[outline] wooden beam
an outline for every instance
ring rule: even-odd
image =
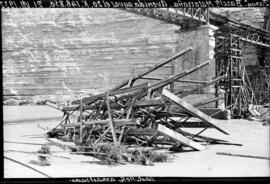
[[[185,92],[181,94],[181,97],[184,97],[188,95],[193,94],[193,93],[202,89],[210,85],[214,84],[219,81],[226,78],[227,77],[226,73],[225,75],[219,77],[209,82],[208,82],[205,84],[201,86],[198,86],[200,87],[194,89],[190,91]],[[179,94],[181,92],[177,91],[179,92],[175,92],[175,94]]]
[[[122,119],[118,120],[113,120],[114,125],[118,127],[119,126],[132,125],[136,125],[136,119]],[[109,120],[96,120],[98,121],[83,122],[84,127],[85,126],[98,125],[109,125]],[[70,124],[65,124],[59,125],[62,127],[79,127],[80,125],[80,123],[68,123]]]
[[[110,92],[110,96],[122,94],[126,93],[130,93],[133,92],[131,93],[137,92],[141,90],[149,88],[148,87],[148,83],[145,83],[135,86],[121,89],[112,91]],[[96,95],[89,97],[81,99],[83,100],[83,103],[87,103],[87,102],[102,98],[104,98],[106,95],[106,93],[101,93],[103,94]],[[73,105],[80,104],[80,100],[76,100],[71,103]]]
[[[152,80],[159,80],[157,81],[162,80],[162,78],[158,78],[150,77],[143,77],[139,79]]]
[[[189,83],[193,83],[206,84],[207,82],[207,81],[193,80],[182,79],[180,80],[175,80],[175,82],[182,82]]]
[[[206,84],[207,82],[208,81],[193,80],[179,79],[178,80],[174,80],[174,82],[178,82],[193,83]],[[154,80],[158,81],[163,80],[162,78],[158,78],[148,77],[144,77],[140,79],[150,80]]]
[[[118,144],[114,128],[113,118],[111,112],[110,104],[109,99],[109,91],[107,91],[106,94],[106,99],[107,109],[109,120],[109,122],[111,129],[113,140],[114,145],[116,146]]]
[[[131,104],[134,100],[134,103],[135,103],[137,99],[140,95],[142,93],[138,93],[132,100],[132,102],[128,105],[129,106],[125,108],[124,112],[127,111],[126,115],[126,119],[130,118],[131,113],[133,104],[131,106]],[[119,136],[118,139],[118,143],[120,146],[122,139],[122,138],[124,134],[124,132],[126,128],[126,126],[123,126]],[[130,88],[133,84],[133,76],[129,81],[128,85]]]
[[[186,136],[190,136],[196,138],[198,138],[209,141],[210,142],[222,142],[226,143],[229,141],[214,138],[200,135],[198,135],[191,133],[181,130],[177,130],[180,131],[178,132]]]
[[[161,134],[170,138],[186,146],[193,148],[193,149],[201,151],[201,150],[205,150],[205,147],[198,143],[193,141],[190,139],[184,136],[179,133],[172,130],[168,128],[163,125],[159,124],[157,129]]]
[[[212,60],[209,60],[205,62],[200,64],[189,70],[186,70],[186,71],[175,75],[163,80],[158,83],[154,84],[150,86],[151,90],[154,91],[159,89],[167,85],[173,81],[177,80],[196,71],[204,67],[212,62]]]
[[[149,136],[153,136],[157,134],[158,132],[157,130],[153,129],[145,128],[141,129],[137,128],[132,128],[128,130],[127,129],[126,135],[131,136],[145,135]]]
[[[83,139],[83,104],[81,99],[80,108],[80,117],[79,115],[80,121],[80,143],[82,143]]]
[[[221,132],[228,135],[229,134],[228,131],[223,128],[215,122],[214,119],[213,119],[196,108],[190,104],[186,102],[177,96],[165,89],[163,89],[162,94],[162,95],[166,97],[170,100],[177,105],[178,105],[187,111],[194,116],[202,120],[211,126],[212,126]]]
[[[185,128],[214,128],[208,124],[204,122],[194,121],[186,121],[184,122],[179,122],[179,124],[180,124]]]

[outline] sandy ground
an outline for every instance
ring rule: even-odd
[[[40,166],[36,164],[38,156],[29,154],[13,152],[4,152],[5,156],[15,159],[32,167],[52,177],[84,177],[119,176],[145,176],[190,177],[239,177],[270,176],[270,169],[269,160],[263,159],[236,157],[231,156],[217,155],[216,152],[229,152],[233,154],[241,154],[258,156],[269,157],[269,126],[264,126],[259,122],[244,120],[218,120],[218,123],[223,125],[229,131],[230,135],[225,135],[214,129],[207,129],[202,135],[210,136],[216,138],[222,139],[236,143],[243,144],[243,146],[225,145],[208,145],[206,150],[202,151],[198,151],[174,153],[175,157],[172,161],[164,163],[155,163],[154,166],[146,166],[131,164],[113,166],[103,165],[96,159],[90,156],[76,155],[71,154],[55,146],[51,146],[51,151],[60,151],[57,153],[53,155],[64,156],[68,158],[62,158],[50,157],[51,166]],[[52,128],[60,122],[51,120],[49,121],[39,121],[22,123],[4,124],[4,150],[31,151],[35,152],[41,147],[40,145],[20,144],[10,142],[46,143],[47,141],[44,137],[45,130],[38,128],[38,124],[44,127]],[[11,178],[23,177],[30,178],[43,178],[44,176],[25,167],[19,165],[4,158],[4,178]],[[191,132],[197,132],[201,129],[185,129]]]

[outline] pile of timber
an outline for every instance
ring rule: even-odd
[[[63,119],[56,127],[47,133],[49,137],[53,137],[61,139],[64,141],[77,143],[77,145],[91,148],[100,143],[111,142],[115,145],[153,146],[157,147],[165,145],[170,146],[180,145],[189,147],[195,150],[204,150],[205,146],[199,142],[221,142],[226,143],[226,141],[199,135],[208,128],[214,128],[224,134],[228,134],[228,131],[218,125],[215,120],[198,109],[202,105],[216,101],[222,98],[209,99],[208,101],[203,101],[196,104],[190,104],[183,100],[182,98],[191,94],[207,86],[212,85],[226,77],[222,76],[211,81],[186,80],[180,79],[195,72],[210,64],[211,61],[204,62],[188,70],[173,75],[164,79],[149,77],[151,73],[172,62],[176,59],[192,51],[192,48],[188,48],[165,61],[156,65],[150,69],[133,77],[112,89],[100,94],[73,101],[71,106],[61,107],[48,102],[47,105],[63,111]],[[175,84],[180,82],[201,83],[201,85],[189,91],[178,91],[174,89]],[[196,134],[189,133],[183,130],[183,128],[192,128],[197,127],[204,129]]]

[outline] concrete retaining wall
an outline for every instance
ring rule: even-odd
[[[67,92],[77,92],[81,90],[91,90],[94,92],[100,92],[115,85],[148,68],[161,61],[163,61],[175,54],[190,46],[194,48],[193,54],[188,54],[184,57],[175,61],[176,68],[176,72],[187,70],[209,59],[213,54],[210,47],[212,47],[211,29],[207,26],[202,26],[197,29],[186,32],[179,31],[180,27],[172,24],[117,9],[4,9],[2,13],[3,63],[3,75],[4,95],[12,94],[23,95],[39,95],[50,94],[55,95]],[[188,78],[203,80],[208,80],[214,77],[214,64],[192,75]],[[153,75],[162,78],[167,77],[172,74],[172,69],[169,65]],[[181,85],[186,87],[186,83]]]

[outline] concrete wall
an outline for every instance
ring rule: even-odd
[[[194,52],[180,59],[176,60],[176,71],[179,72],[190,68],[209,59],[211,47],[212,39],[209,39],[211,35],[211,28],[203,26],[197,29],[186,32],[179,31],[178,26],[117,9],[3,9],[2,14],[3,62],[3,76],[4,94],[32,95],[55,94],[61,94],[69,89],[74,92],[86,89],[94,92],[100,92],[117,84],[133,75],[145,70],[157,63],[165,60],[173,55],[190,46],[194,47]],[[208,80],[214,77],[214,65],[210,65],[205,69],[193,75],[192,79]],[[172,71],[171,67],[165,67],[154,75],[163,78],[169,76]]]
[[[180,62],[176,64],[178,71],[182,69],[188,69],[200,64],[206,61],[211,61],[211,63],[205,67],[182,79],[196,79],[202,81],[207,81],[212,80],[215,76],[214,48],[215,46],[214,32],[217,28],[214,26],[208,25],[204,25],[191,30],[184,30],[180,32],[180,36],[179,47],[182,48],[189,46],[193,48],[193,52],[191,57],[185,59],[191,61],[189,62]],[[179,83],[179,86],[183,86],[189,88],[194,88],[192,87],[197,86],[199,85],[184,83]],[[208,92],[210,88],[207,88],[200,92],[208,93]]]

